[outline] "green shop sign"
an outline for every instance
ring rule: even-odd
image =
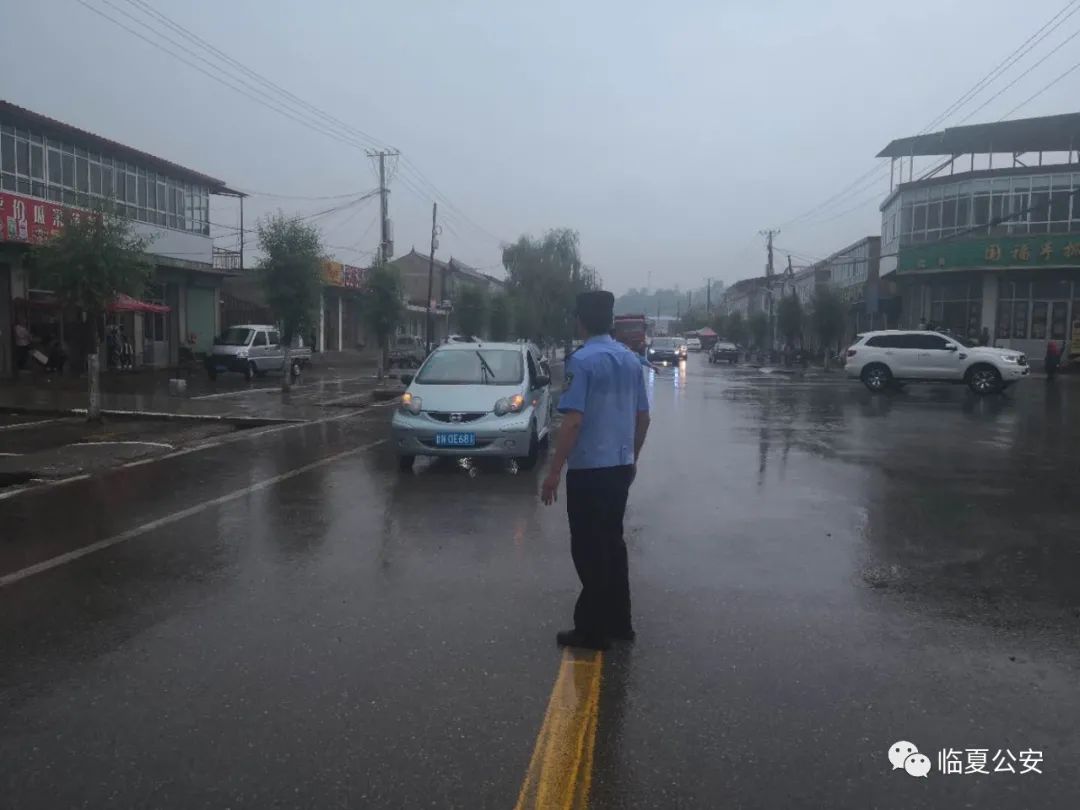
[[[955,270],[981,268],[1024,268],[1080,266],[1080,233],[1042,236],[967,239],[901,248],[897,255],[898,272],[914,272],[922,270]]]

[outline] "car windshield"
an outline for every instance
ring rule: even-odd
[[[246,346],[250,340],[253,330],[247,328],[231,327],[224,332],[217,341],[218,345],[235,346]]]
[[[652,343],[652,348],[659,349],[669,349],[674,348],[679,345],[681,341],[679,339],[671,338],[655,338]]]
[[[487,349],[465,350],[454,349],[438,351],[427,360],[416,377],[416,382],[422,384],[475,384],[510,385],[522,382],[524,369],[521,352],[509,349]]]

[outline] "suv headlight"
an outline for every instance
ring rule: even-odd
[[[1018,363],[1019,359],[1018,357],[1009,355],[1001,355],[1001,360],[1006,363],[1014,364]]]
[[[422,399],[406,391],[401,398],[401,409],[413,415],[417,415],[421,412],[422,406]]]
[[[525,401],[525,397],[519,393],[514,396],[497,400],[494,406],[494,413],[498,416],[502,416],[511,413],[518,413],[523,409]]]

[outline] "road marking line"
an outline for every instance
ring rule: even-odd
[[[49,423],[54,423],[58,421],[61,421],[60,418],[51,418],[46,419],[8,425],[0,426],[0,431],[26,429]]]
[[[250,395],[256,393],[281,391],[281,386],[266,386],[190,397],[193,400],[207,400]],[[339,384],[361,380],[372,380],[371,374],[353,377],[320,381],[323,386]],[[313,387],[321,383],[313,382],[293,388],[295,393],[312,393]]]
[[[27,492],[38,492],[79,481],[90,479],[91,474],[81,474],[61,479],[57,479],[43,484],[37,484],[30,486],[26,486],[0,493],[0,500],[8,499]]]
[[[113,441],[98,441],[76,442],[66,447],[93,446],[132,445],[145,446],[151,446],[165,448],[171,450],[175,449],[174,445],[160,442],[129,440],[117,440]]]
[[[239,499],[256,492],[351,456],[367,451],[389,441],[385,438],[340,452],[248,486],[170,514],[117,534],[13,572],[0,577],[0,589],[37,574],[41,573],[134,538],[153,530],[172,524],[217,506]]]
[[[514,810],[526,810],[530,808],[563,808],[567,810],[584,810],[588,805],[598,720],[599,700],[603,660],[601,652],[566,649],[516,805]]]

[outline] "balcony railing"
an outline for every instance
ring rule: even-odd
[[[218,270],[235,271],[242,270],[241,255],[238,251],[227,250],[221,248],[213,247],[213,267]]]

